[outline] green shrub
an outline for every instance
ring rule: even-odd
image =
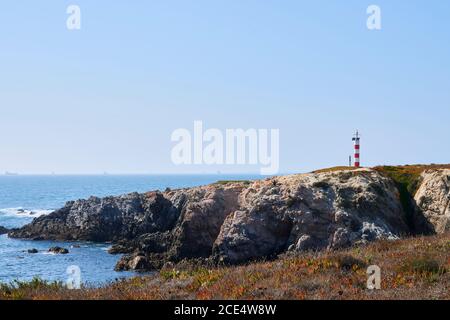
[[[421,275],[427,276],[432,275],[441,275],[446,273],[447,271],[445,266],[440,264],[437,260],[427,256],[422,256],[406,260],[400,267],[400,271],[405,272]]]
[[[313,187],[317,188],[326,189],[330,188],[330,184],[328,182],[324,181],[313,182]]]
[[[363,268],[365,268],[367,265],[364,261],[353,256],[348,254],[342,254],[344,255],[339,255],[334,258],[339,268],[345,271],[355,270]]]
[[[251,181],[249,180],[220,180],[215,183],[219,185],[224,185],[236,183],[241,183],[245,185],[247,185],[251,184]]]

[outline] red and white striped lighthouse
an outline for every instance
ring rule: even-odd
[[[357,168],[361,167],[360,166],[360,138],[359,133],[357,130],[356,133],[353,138],[352,140],[354,141],[354,158],[355,158],[354,162],[354,166]]]

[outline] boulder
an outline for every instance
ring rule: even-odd
[[[117,263],[115,267],[115,271],[136,271],[141,272],[155,269],[154,265],[149,260],[144,253],[136,253],[134,254],[124,255]]]
[[[47,251],[49,252],[57,254],[68,254],[69,252],[69,250],[61,247],[55,246],[57,247],[52,247]]]
[[[0,226],[0,235],[6,234],[10,231],[8,229],[2,226]]]

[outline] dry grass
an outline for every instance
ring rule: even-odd
[[[337,167],[326,168],[314,171],[311,173],[324,173],[333,172],[342,171],[351,170],[355,170],[358,168],[346,166],[335,166]]]
[[[416,184],[418,181],[420,176],[425,170],[434,169],[450,169],[450,164],[432,164],[428,165],[415,165],[393,166],[378,166],[371,168],[388,176],[398,183],[406,184],[410,192],[414,194],[416,190],[414,189],[418,186]],[[326,168],[313,171],[312,173],[324,173],[341,171],[358,170],[354,167],[344,166],[337,166],[335,167]]]
[[[179,270],[175,269],[163,270],[153,276],[133,278],[116,282],[100,288],[84,288],[80,290],[68,290],[58,283],[51,284],[36,280],[28,284],[4,285],[0,287],[0,298],[7,299],[203,299],[443,299],[450,300],[450,234],[436,236],[412,238],[395,241],[379,241],[363,247],[357,247],[335,252],[307,253],[294,256],[284,256],[274,261],[260,262],[243,266],[214,268],[210,269],[202,267],[185,267]],[[366,289],[366,267],[375,264],[382,269],[382,289],[373,291]]]
[[[237,184],[249,185],[253,182],[249,180],[220,180],[215,183],[215,184],[220,185]]]

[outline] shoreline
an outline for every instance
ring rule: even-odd
[[[365,245],[373,240],[403,238],[407,235],[425,234],[425,224],[420,224],[405,205],[399,183],[407,183],[406,187],[410,200],[418,192],[427,192],[426,185],[436,174],[449,175],[446,169],[434,166],[402,166],[353,169],[344,167],[324,169],[311,173],[267,178],[263,180],[243,181],[229,180],[196,187],[183,187],[172,190],[168,188],[163,192],[132,193],[124,195],[101,198],[93,197],[83,200],[66,202],[66,206],[48,215],[43,215],[20,229],[11,230],[9,234],[15,238],[27,241],[39,240],[51,242],[106,244],[111,245],[107,253],[124,255],[119,259],[115,258],[117,271],[154,271],[163,270],[185,260],[206,267],[222,265],[239,265],[265,259],[273,259],[280,255],[312,250],[321,251],[339,250],[356,245]],[[336,214],[345,210],[344,225],[333,219],[318,227],[314,222],[321,214],[326,220],[329,213]],[[259,231],[254,235],[260,239],[249,239],[236,245],[235,239],[239,239],[238,230],[254,230]],[[111,215],[126,220],[118,220],[114,223],[124,229],[108,229],[106,223]],[[334,227],[334,236],[319,240],[312,232],[322,233]],[[78,233],[76,225],[72,226],[63,221],[77,221],[85,231]],[[300,225],[294,226],[298,213],[303,219]],[[268,244],[272,247],[260,247],[258,243]],[[298,228],[303,228],[303,233],[296,235]],[[311,220],[304,221],[305,216],[311,215]],[[205,233],[211,235],[205,243]],[[128,234],[129,230],[134,230],[135,234]],[[350,232],[353,240],[349,243]],[[90,217],[87,221],[82,217]]]
[[[282,256],[272,261],[263,261],[237,266],[210,268],[188,265],[164,269],[152,275],[142,275],[96,287],[83,287],[78,290],[70,290],[60,284],[36,280],[22,284],[17,289],[10,285],[0,285],[0,299],[77,300],[164,300],[172,299],[195,300],[276,300],[284,299],[295,300],[394,300],[427,299],[450,300],[450,258],[448,254],[450,247],[450,234],[436,236],[414,237],[391,241],[377,241],[362,247],[356,247],[330,252],[307,252],[299,254]],[[379,265],[382,270],[381,290],[369,290],[366,286],[367,277],[366,272],[367,267],[374,264]]]

